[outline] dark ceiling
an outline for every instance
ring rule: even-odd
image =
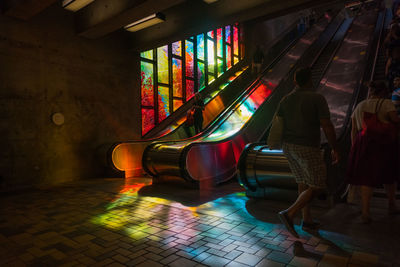
[[[213,28],[236,22],[245,22],[255,20],[264,20],[294,12],[302,9],[345,2],[345,0],[219,0],[209,5],[201,0],[97,0],[74,14],[76,33],[81,36],[92,39],[99,38],[116,31],[121,31],[124,26],[132,22],[160,11],[166,16],[166,21],[134,33],[129,33],[133,48],[140,50],[155,46],[182,38]],[[51,5],[61,5],[60,1],[56,0],[3,0],[0,5],[3,14],[25,20],[37,15]]]

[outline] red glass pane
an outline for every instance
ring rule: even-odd
[[[154,128],[155,125],[154,120],[155,122],[154,115],[154,109],[148,109],[142,108],[142,135],[144,135],[153,128]]]
[[[190,80],[186,80],[186,101],[187,101],[193,97],[194,95],[194,81]]]
[[[194,78],[194,52],[193,42],[185,40],[185,53],[186,71],[186,76],[189,77]]]
[[[173,110],[176,111],[181,105],[182,107],[183,102],[182,104],[182,100],[178,100],[174,99],[173,102]]]
[[[238,29],[235,25],[233,28],[234,32],[233,39],[233,43],[234,53],[236,55],[239,55],[239,42]]]
[[[226,63],[227,69],[230,69],[232,66],[232,56],[231,52],[232,52],[231,46],[227,45],[226,46]]]
[[[142,61],[141,62],[141,102],[142,106],[154,106],[154,81],[153,68],[153,64]]]

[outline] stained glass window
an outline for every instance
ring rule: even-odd
[[[147,58],[145,59],[153,60],[153,50],[150,50],[142,52],[141,51],[140,56],[143,58]]]
[[[164,120],[165,118],[169,116],[169,87],[161,86],[159,86],[158,89],[158,122],[160,122]]]
[[[180,59],[173,58],[172,61],[173,81],[173,96],[178,97],[182,97],[182,63]]]
[[[233,41],[234,55],[239,55],[239,44],[238,29],[235,25],[233,28],[234,30]]]
[[[186,76],[189,77],[194,78],[194,59],[193,55],[194,53],[193,42],[189,41],[186,40],[185,45],[185,53],[186,71]]]
[[[219,28],[217,31],[217,56],[219,57],[223,57],[223,41],[222,28]]]
[[[154,81],[153,68],[153,64],[151,63],[146,62],[142,61],[141,64],[141,102],[142,106],[154,106]]]
[[[208,52],[207,50],[208,55],[207,60],[208,58],[208,72],[214,73],[215,62],[214,53],[214,41],[210,40],[207,40],[207,46]]]
[[[197,35],[197,58],[200,60],[204,60],[204,34],[201,34]]]
[[[181,41],[177,41],[177,42],[172,43],[172,54],[179,56],[182,56],[182,52]]]
[[[218,68],[218,77],[224,72],[223,67],[223,60],[218,58],[217,60],[218,66],[217,64]]]
[[[180,40],[157,48],[144,51],[140,53],[141,60],[140,64],[141,78],[141,103],[142,125],[142,135],[144,135],[165,119],[194,96],[197,91],[202,91],[226,71],[239,62],[244,56],[244,46],[242,25],[235,24],[197,34],[185,40]]]
[[[231,55],[232,49],[231,51],[231,46],[227,45],[226,48],[226,65],[227,69],[230,69],[232,66],[232,59]]]
[[[208,84],[211,84],[215,79],[216,78],[212,75],[209,75],[208,78]]]
[[[181,106],[182,106],[183,103],[182,100],[174,99],[173,102],[173,111],[175,111]]]
[[[231,27],[229,26],[225,26],[225,42],[227,43],[231,43]]]
[[[163,46],[158,48],[157,49],[157,58],[158,78],[158,82],[161,83],[167,84],[169,83],[169,79],[168,60],[168,46]]]
[[[155,124],[154,111],[154,109],[142,108],[142,132],[143,136],[145,134],[153,128],[154,128]]]
[[[199,91],[203,89],[204,89],[205,85],[205,68],[204,63],[198,62],[197,67],[198,65],[198,74],[197,78],[198,82],[198,87]]]
[[[186,80],[186,101],[187,101],[193,97],[194,95],[194,81],[190,80]]]

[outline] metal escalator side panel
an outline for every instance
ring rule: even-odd
[[[184,158],[185,158],[185,168],[189,177],[194,180],[200,182],[210,180],[217,184],[229,179],[233,177],[236,173],[236,167],[232,168],[232,166],[236,166],[236,159],[233,150],[232,141],[228,141],[216,144],[210,143],[211,144],[195,145],[191,146]]]
[[[148,146],[148,142],[139,142],[134,144],[128,143],[121,143],[117,145],[112,149],[111,156],[112,162],[115,167],[119,170],[124,171],[135,172],[133,173],[139,172],[142,168],[142,157],[144,149]]]
[[[182,147],[178,146],[166,146],[161,143],[154,143],[145,148],[143,155],[143,162],[142,160],[143,169],[149,174],[154,177],[163,176],[161,175],[170,176],[180,176],[180,166],[179,168],[180,156]]]

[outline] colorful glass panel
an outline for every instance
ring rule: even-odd
[[[215,76],[211,75],[208,75],[208,85],[212,83],[215,79]]]
[[[217,29],[217,56],[219,57],[223,57],[223,41],[222,28],[218,28],[220,29]]]
[[[179,59],[173,58],[172,61],[173,81],[173,96],[178,97],[182,97],[182,61]]]
[[[225,42],[227,43],[231,43],[231,28],[228,24],[228,26],[225,26]]]
[[[238,33],[238,29],[235,25],[233,28],[234,32],[233,37],[233,45],[234,53],[235,55],[239,55],[239,42]]]
[[[169,77],[168,58],[168,46],[164,46],[157,48],[157,58],[158,78],[158,82],[160,83],[169,84]]]
[[[173,102],[173,111],[175,111],[181,106],[182,106],[183,103],[182,100],[174,99]]]
[[[236,56],[234,56],[234,62],[233,63],[234,65],[238,63],[239,62],[239,58]]]
[[[181,41],[177,41],[177,42],[172,43],[172,53],[173,55],[182,56],[182,48]]]
[[[198,73],[197,77],[198,81],[198,87],[199,91],[203,89],[205,86],[205,68],[204,63],[199,62],[197,63],[198,69]]]
[[[227,69],[230,69],[232,66],[232,62],[231,49],[232,51],[231,47],[232,46],[226,45],[226,65]]]
[[[197,35],[197,59],[202,60],[204,60],[204,34],[201,34]]]
[[[158,122],[160,122],[170,115],[169,110],[169,88],[164,86],[159,86],[158,89]]]
[[[146,134],[149,131],[155,126],[154,109],[148,109],[142,108],[142,135]]]
[[[146,51],[140,53],[140,56],[143,58],[150,59],[148,60],[153,60],[153,49]]]
[[[224,71],[223,68],[223,60],[218,58],[217,60],[218,66],[217,65],[218,71],[218,77],[221,76]]]
[[[186,72],[186,76],[189,77],[194,78],[194,56],[193,58],[194,51],[193,42],[186,40],[185,43],[185,52]]]
[[[186,80],[186,101],[187,101],[193,97],[194,95],[194,81],[190,80]]]
[[[223,74],[225,70],[230,68],[244,58],[245,49],[243,39],[243,29],[241,24],[237,24],[227,26],[201,34],[190,37],[186,40],[182,41],[177,41],[171,44],[148,50],[140,53],[141,61],[141,91],[142,121],[142,133],[145,134],[160,122],[169,116],[171,111],[175,111],[187,101],[193,97],[196,89],[199,91],[203,90],[207,84],[210,84]],[[158,90],[156,91],[155,85],[158,80]],[[169,67],[172,62],[172,69]],[[153,72],[155,68],[158,72]],[[186,92],[182,92],[185,87]],[[185,58],[185,62],[181,61]],[[182,99],[184,95],[186,99]]]
[[[207,55],[208,63],[208,72],[213,73],[215,72],[215,65],[214,48],[214,41],[210,40],[207,40],[207,49],[208,57]]]
[[[142,61],[141,62],[141,102],[142,106],[154,106],[154,81],[153,68],[153,64]]]

